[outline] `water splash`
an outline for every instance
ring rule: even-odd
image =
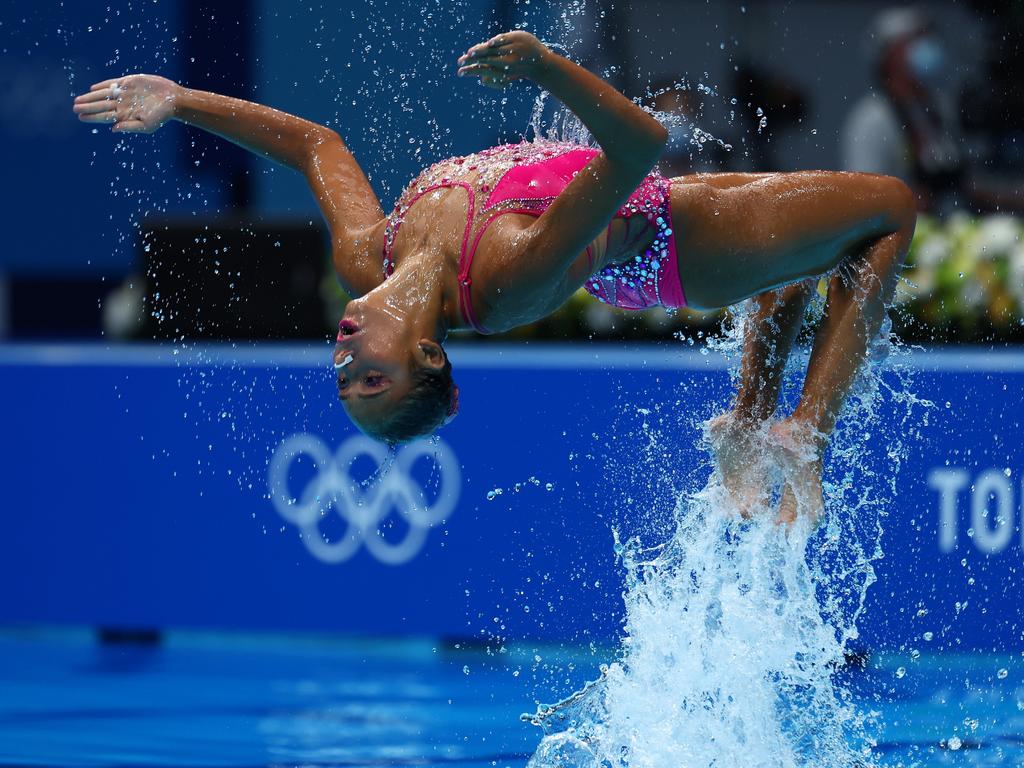
[[[685,92],[695,90],[706,98],[720,99],[717,89],[698,83],[696,89],[684,78],[667,86],[655,90],[648,89],[643,98],[634,99],[635,103],[656,118],[670,132],[669,146],[676,151],[688,150],[699,153],[714,145],[727,152],[734,150],[732,145],[699,125],[700,115],[692,117],[669,111],[659,111],[648,106],[660,96],[673,91]],[[578,144],[584,146],[596,146],[595,140],[584,124],[571,110],[557,102],[553,104],[548,91],[540,90],[534,101],[524,138],[528,137],[538,141],[548,141]],[[546,46],[572,58],[568,48],[558,43],[544,41]],[[603,71],[602,76],[607,80],[611,80],[611,71]],[[735,121],[734,111],[727,125],[732,126]]]
[[[600,678],[566,699],[524,717],[545,733],[529,767],[578,766],[704,768],[711,766],[840,767],[877,765],[872,749],[881,725],[873,712],[859,710],[839,673],[853,654],[867,591],[875,579],[873,563],[881,557],[883,521],[895,498],[895,480],[915,429],[930,404],[912,395],[909,374],[901,362],[906,353],[891,337],[887,327],[869,355],[870,363],[854,387],[833,440],[824,485],[827,512],[817,529],[802,521],[787,529],[774,524],[774,509],[764,509],[750,521],[740,519],[714,468],[704,487],[677,494],[669,538],[656,547],[645,547],[639,538],[616,542],[616,552],[625,571],[625,633],[615,662],[601,668]],[[731,329],[715,345],[735,362],[745,326],[745,314],[739,312]],[[792,371],[805,367],[806,355],[794,355]],[[789,376],[787,386],[792,402],[799,377]]]
[[[702,125],[705,106],[715,102],[720,111],[730,114],[725,124],[729,130],[735,126],[737,99],[731,99],[728,107],[717,86],[700,81],[694,84],[685,76],[659,88],[647,88],[642,97],[634,99],[635,103],[645,109],[670,131],[669,147],[676,151],[702,152],[714,144],[727,153],[733,150],[732,144],[714,135]],[[547,47],[560,54],[575,60],[580,49],[580,41],[589,37],[598,40],[591,53],[600,56],[603,48],[600,39],[606,11],[600,8],[589,9],[586,0],[574,0],[560,4],[557,16],[533,30]],[[541,89],[535,98],[523,138],[594,146],[595,142],[589,130],[574,113]],[[660,96],[674,91],[696,93],[700,99],[696,114],[688,116],[677,112],[656,110],[652,106]],[[600,70],[601,77],[615,84],[621,69],[615,64]],[[766,120],[762,108],[756,108],[757,118]],[[584,68],[595,69],[592,62],[583,61]],[[760,125],[758,133],[765,127]]]
[[[862,759],[863,720],[836,688],[831,674],[844,660],[843,644],[818,608],[814,575],[804,555],[809,530],[778,528],[768,518],[748,523],[722,513],[730,507],[723,488],[714,482],[698,494],[680,499],[675,533],[665,545],[646,551],[635,538],[617,548],[626,571],[626,635],[620,659],[605,669],[602,679],[563,705],[541,711],[533,720],[547,732],[531,766],[565,765],[567,753],[611,766],[748,766],[849,765]]]

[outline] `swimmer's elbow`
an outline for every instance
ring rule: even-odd
[[[329,147],[344,146],[344,143],[339,134],[333,130],[324,126],[316,125],[307,135],[306,145],[311,155]]]
[[[331,150],[340,150],[348,151],[340,135],[333,130],[324,126],[314,124],[304,135],[304,169],[308,171],[316,166],[319,160],[324,157],[329,157]]]
[[[651,117],[650,122],[645,128],[639,139],[633,143],[630,149],[630,162],[634,164],[638,171],[646,174],[659,160],[668,140],[668,134],[667,129]]]
[[[669,136],[668,131],[661,123],[655,120],[655,124],[652,130],[652,139],[657,157],[661,154],[668,141]]]

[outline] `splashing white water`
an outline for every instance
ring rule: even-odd
[[[676,532],[663,547],[645,551],[635,539],[617,549],[626,568],[626,636],[619,661],[606,668],[600,681],[569,701],[538,713],[534,720],[548,733],[530,764],[535,767],[572,765],[651,766],[848,766],[865,757],[857,739],[863,734],[863,722],[833,683],[832,674],[845,658],[841,640],[819,611],[814,578],[804,554],[809,530],[779,528],[769,518],[746,523],[728,514],[731,505],[722,486],[713,483],[699,493],[679,500]]]
[[[877,725],[871,712],[861,712],[838,676],[856,636],[867,590],[875,579],[872,563],[881,556],[882,520],[894,499],[895,481],[917,413],[925,403],[913,396],[896,360],[882,377],[880,362],[896,350],[886,329],[870,356],[872,362],[854,387],[832,444],[825,483],[826,514],[817,530],[802,521],[787,529],[774,524],[774,509],[766,509],[747,522],[736,516],[733,502],[715,472],[702,490],[677,496],[672,534],[661,546],[645,549],[636,538],[615,547],[625,571],[625,635],[615,662],[602,668],[601,678],[563,701],[526,717],[546,734],[529,764],[531,768],[579,766],[702,768],[733,766],[844,768],[876,765],[872,749]],[[717,348],[730,353],[738,349],[744,326],[742,314]],[[883,406],[888,418],[876,418]]]

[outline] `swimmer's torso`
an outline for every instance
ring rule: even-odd
[[[584,252],[576,255],[562,275],[544,285],[524,285],[518,263],[524,255],[528,229],[596,151],[571,144],[540,142],[495,147],[476,154],[444,160],[424,170],[401,195],[386,225],[382,258],[384,275],[389,274],[404,255],[426,250],[435,254],[439,263],[458,268],[473,311],[482,321],[466,323],[494,333],[542,318],[555,310],[583,285],[604,301],[596,276],[633,261],[650,248],[658,229],[649,210],[642,205],[635,211],[626,205]]]

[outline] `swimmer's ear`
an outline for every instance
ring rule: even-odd
[[[419,362],[428,367],[436,370],[440,370],[444,368],[446,361],[445,353],[439,344],[429,339],[421,339],[417,345]]]

